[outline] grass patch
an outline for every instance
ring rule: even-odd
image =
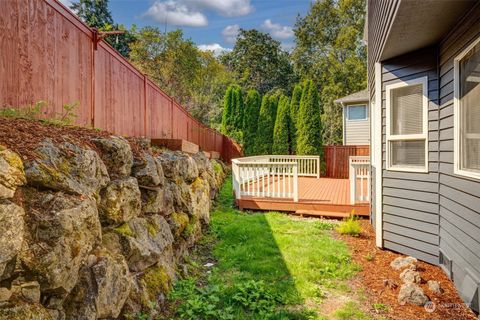
[[[177,306],[173,319],[320,319],[316,312],[305,307],[307,301],[321,302],[324,297],[324,288],[341,288],[345,280],[354,275],[357,268],[352,262],[347,247],[343,242],[333,239],[329,232],[335,225],[317,220],[296,219],[281,213],[246,213],[233,209],[233,202],[231,180],[227,178],[226,182],[220,192],[219,199],[211,217],[211,233],[205,238],[214,240],[212,254],[217,263],[207,276],[197,276],[177,281],[169,298],[171,305]]]

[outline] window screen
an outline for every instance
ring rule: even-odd
[[[394,135],[421,134],[423,131],[423,101],[422,103],[423,95],[423,89],[421,84],[415,85],[403,87],[392,90],[391,95],[391,134]]]
[[[480,44],[477,44],[459,63],[459,68],[460,81],[459,83],[460,111],[460,169],[475,172],[480,172]]]
[[[403,167],[407,168],[409,167],[413,168],[425,166],[425,140],[414,140],[404,141],[401,140],[397,141],[391,141],[391,167]]]
[[[367,107],[364,105],[361,105],[357,106],[348,106],[348,116],[347,114],[348,120],[363,120],[367,119]]]

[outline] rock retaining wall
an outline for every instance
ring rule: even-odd
[[[176,264],[201,235],[202,228],[208,224],[211,202],[225,177],[225,165],[215,160],[209,161],[202,152],[192,156],[177,152],[164,152],[154,157],[147,142],[140,155],[134,156],[127,140],[119,136],[92,140],[99,152],[67,142],[56,144],[47,139],[41,143],[35,151],[37,158],[24,162],[18,154],[0,146],[0,319],[112,319],[140,313],[154,315],[160,308],[175,278]]]

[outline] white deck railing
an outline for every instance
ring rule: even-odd
[[[320,158],[317,156],[299,156],[267,155],[265,156],[259,156],[240,158],[232,160],[233,186],[237,200],[244,196],[261,197],[282,198],[293,199],[293,201],[298,202],[298,176],[307,176],[320,177]]]
[[[349,159],[349,168],[350,190],[350,203],[354,204],[357,202],[368,202],[370,199],[370,160],[368,156],[351,156]]]

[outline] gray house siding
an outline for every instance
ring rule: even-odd
[[[439,201],[440,223],[440,250],[452,263],[452,271],[448,264],[443,266],[447,273],[451,274],[456,285],[463,299],[468,303],[472,303],[472,307],[478,311],[478,296],[475,297],[476,288],[480,283],[480,181],[454,174],[454,141],[453,114],[454,76],[453,59],[472,42],[480,37],[480,6],[476,6],[446,38],[440,43],[440,65],[439,69],[440,79],[439,84],[440,88],[439,137]]]
[[[411,255],[433,264],[438,264],[439,258],[439,229],[438,182],[439,178],[438,167],[438,115],[439,111],[438,104],[437,50],[433,48],[428,48],[383,62],[382,75],[382,159],[383,231],[384,247],[391,250],[406,254]],[[428,125],[429,169],[428,173],[420,173],[402,172],[386,170],[386,86],[397,82],[418,78],[428,76]]]

